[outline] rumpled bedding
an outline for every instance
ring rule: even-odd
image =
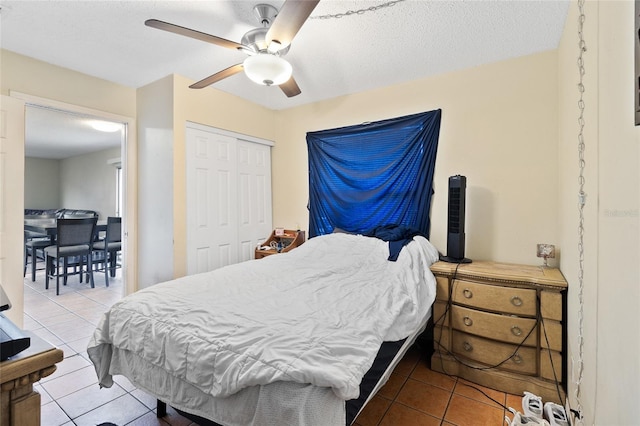
[[[360,380],[371,365],[382,342],[405,338],[425,322],[435,297],[435,280],[428,267],[438,259],[438,252],[425,238],[418,236],[402,250],[396,262],[388,262],[388,245],[383,240],[357,235],[331,234],[316,237],[290,252],[229,266],[206,273],[184,277],[142,290],[124,298],[105,313],[90,341],[87,351],[95,367],[101,386],[111,387],[113,374],[124,374],[138,386],[158,396],[173,395],[169,402],[177,400],[179,408],[217,420],[205,406],[214,407],[206,399],[232,399],[242,392],[281,386],[282,382],[330,389],[340,401],[358,397]],[[197,393],[198,398],[183,398]]]

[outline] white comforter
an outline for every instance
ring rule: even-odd
[[[118,368],[111,369],[113,358],[126,355],[136,367],[149,370],[150,374],[136,373],[137,384],[146,389],[162,386],[180,387],[180,383],[216,398],[226,398],[246,388],[282,382],[293,382],[329,388],[341,399],[346,400],[358,397],[360,380],[372,364],[381,342],[405,338],[423,323],[435,298],[435,280],[428,267],[439,258],[437,251],[425,238],[417,237],[404,248],[396,262],[387,261],[389,244],[376,238],[343,234],[332,234],[314,238],[288,253],[233,265],[210,272],[186,277],[153,286],[124,298],[104,314],[89,344],[88,353],[95,366],[101,386],[112,386],[111,374],[123,373],[122,360],[115,360]],[[156,383],[153,371],[168,371],[172,380]],[[171,389],[174,394],[182,389]]]

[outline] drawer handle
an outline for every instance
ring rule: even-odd
[[[469,343],[465,341],[463,344],[463,349],[468,352],[471,352],[473,349],[472,345]]]
[[[523,300],[518,296],[514,296],[511,298],[511,302],[514,306],[519,307],[523,305]]]
[[[472,291],[468,289],[464,289],[463,292],[463,296],[468,299],[470,299],[474,296],[473,295]]]
[[[512,334],[515,336],[521,336],[522,334],[522,330],[517,326],[512,326],[511,329]]]
[[[470,317],[466,316],[463,319],[463,321],[464,325],[468,326],[472,326],[473,325],[473,321]]]
[[[513,362],[516,364],[521,364],[523,361],[522,357],[518,354],[515,354],[512,358]]]

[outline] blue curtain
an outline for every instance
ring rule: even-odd
[[[431,196],[433,192],[432,185],[441,118],[441,109],[372,123],[307,133],[309,168],[309,210],[310,214],[309,237],[331,233],[336,228],[351,232],[365,233],[379,226],[400,225],[414,228],[429,236]]]

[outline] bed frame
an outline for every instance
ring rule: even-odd
[[[359,398],[351,400],[345,402],[346,416],[346,426],[350,426],[367,404],[384,385],[395,368],[410,348],[415,344],[420,347],[420,353],[425,355],[429,360],[433,349],[433,310],[428,321],[421,330],[406,339],[394,342],[383,342],[372,366],[364,376],[360,386],[360,394]],[[211,420],[176,409],[175,410],[182,416],[201,426],[223,426]],[[156,409],[157,417],[161,418],[167,416],[167,403],[158,399]]]

